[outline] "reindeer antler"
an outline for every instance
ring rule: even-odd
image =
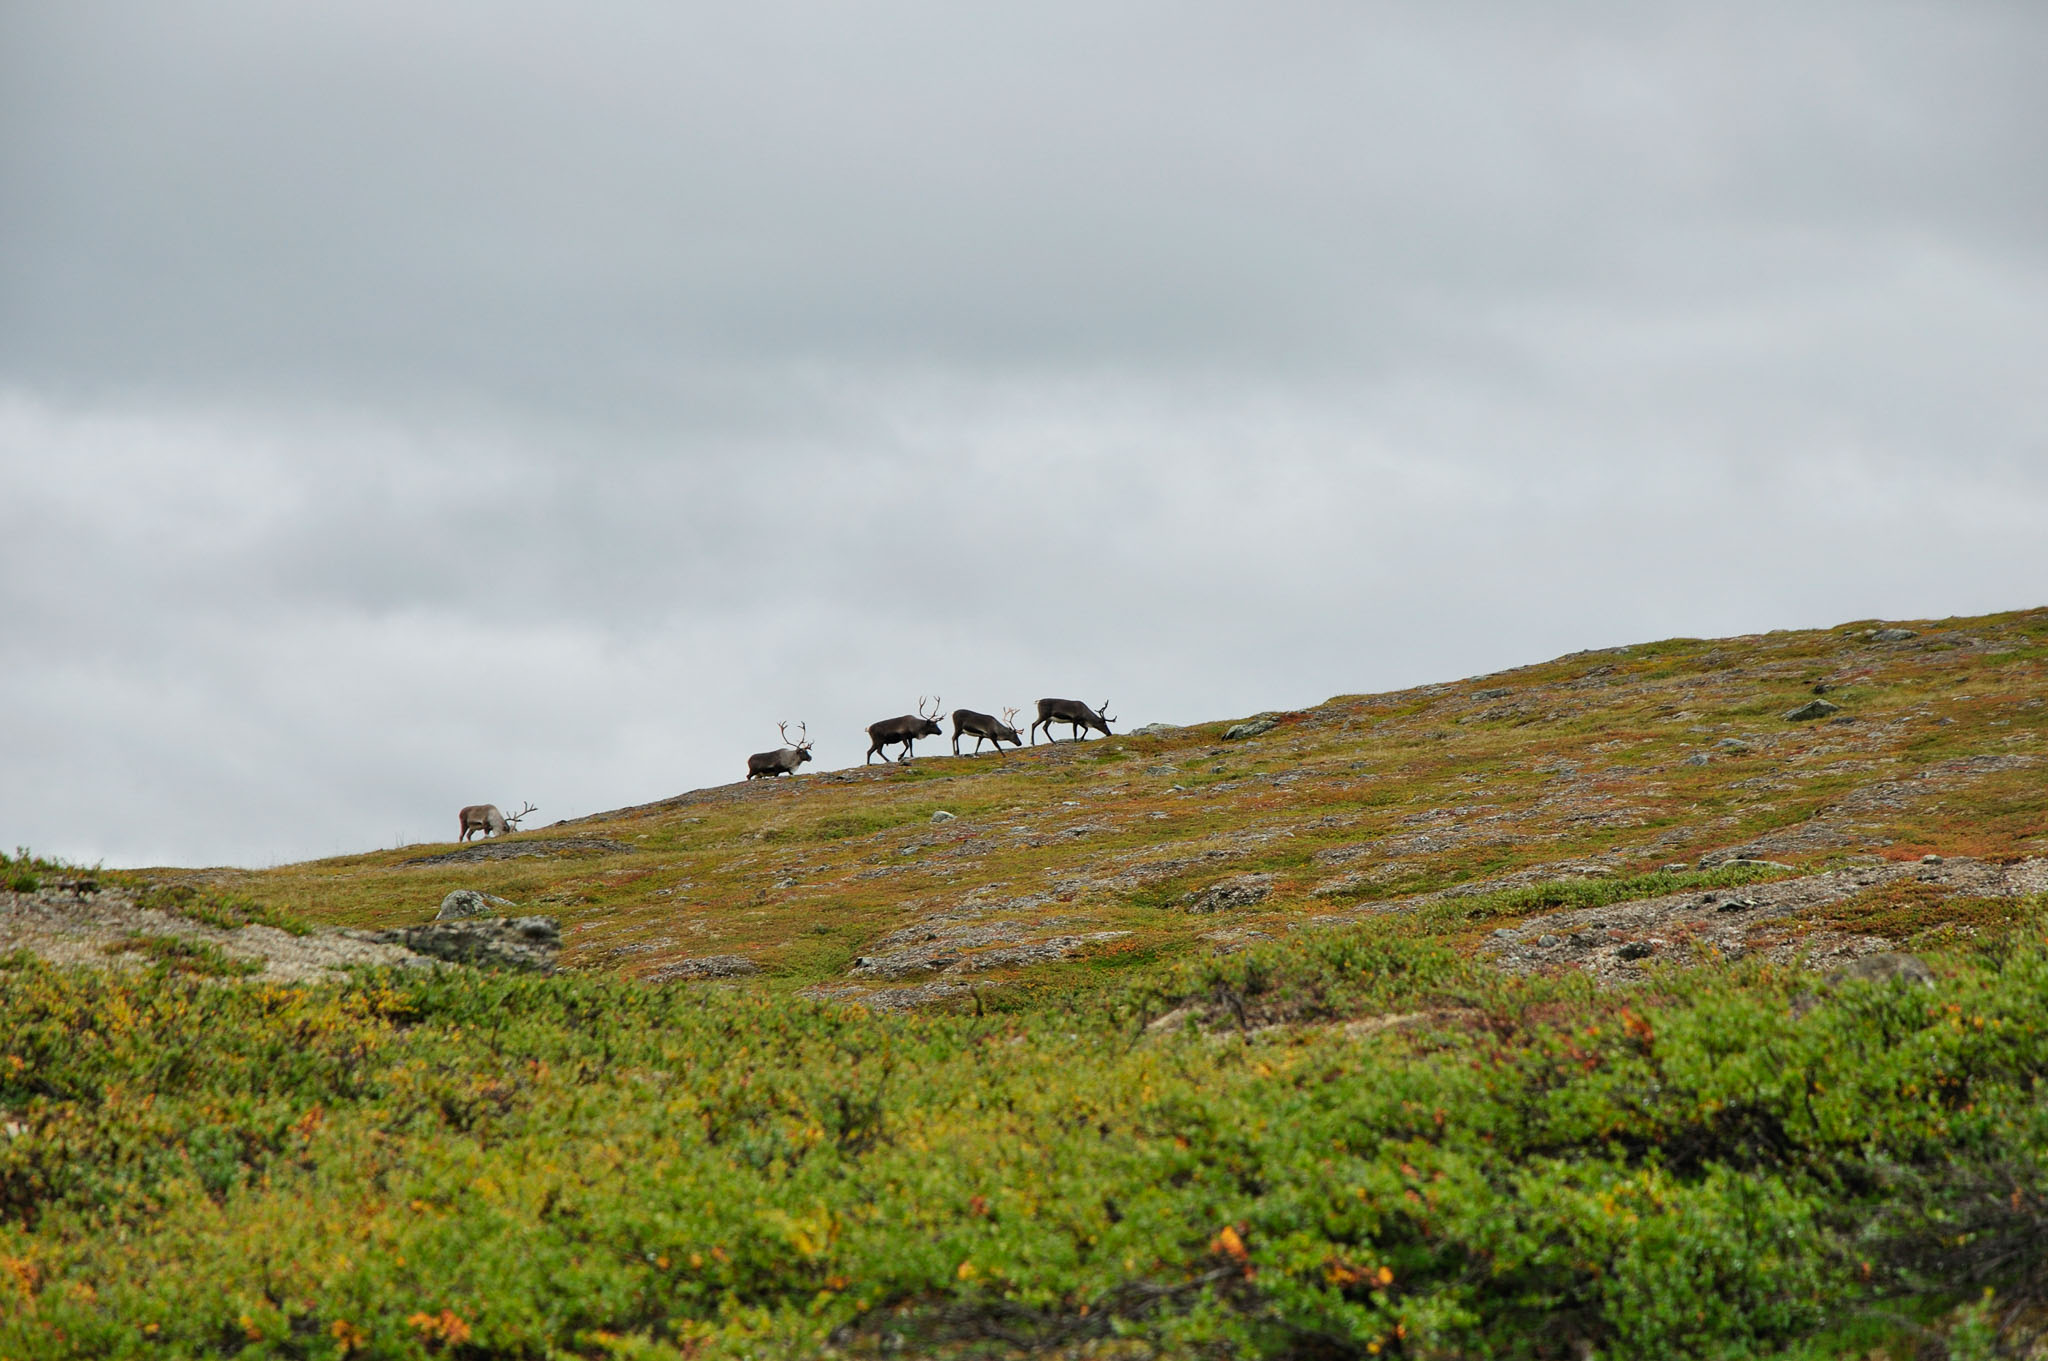
[[[807,741],[807,722],[800,721],[800,729],[799,740],[793,745],[799,750],[804,750],[809,748],[811,744]]]
[[[933,713],[925,714],[924,707],[927,697],[919,696],[918,711],[919,716],[929,719],[936,719],[942,709],[942,698],[938,696],[931,697],[933,705]]]
[[[507,825],[516,829],[518,822],[526,816],[536,811],[536,807],[528,802],[518,813],[505,817]]]
[[[1017,707],[1006,707],[1003,711],[1007,726],[1014,728],[1020,711]]]
[[[786,730],[787,726],[787,721],[778,721],[778,730],[785,745],[790,745]]]
[[[1106,700],[1097,709],[1098,716],[1102,718],[1104,722],[1111,722],[1118,721],[1107,713],[1108,705]]]

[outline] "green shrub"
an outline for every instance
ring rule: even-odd
[[[2023,1215],[1985,1217],[1987,1187],[2037,1194],[2048,1166],[2048,954],[2038,936],[1997,958],[1948,960],[1938,988],[1847,984],[1795,1018],[1788,1004],[1810,981],[1759,967],[1659,977],[1656,996],[1484,976],[1440,945],[1377,940],[1360,930],[1197,966],[1135,990],[1122,1016],[1193,986],[1259,999],[1321,989],[1293,1018],[1452,1002],[1439,1021],[1357,1037],[1311,1025],[1263,1040],[1164,1037],[1133,1045],[1127,1025],[1062,1017],[871,1016],[765,992],[690,991],[595,978],[403,973],[301,989],[37,968],[0,971],[0,1356],[20,1358],[232,1354],[283,1356],[813,1356],[826,1346],[937,1351],[998,1338],[1062,1348],[1117,1332],[1164,1355],[1742,1356],[1798,1349],[1878,1305],[1983,1333],[2027,1290]],[[1958,1235],[1985,1235],[1983,1253],[1938,1250]],[[1989,1285],[2001,1307],[1963,1314]]]

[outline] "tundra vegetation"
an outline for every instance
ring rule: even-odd
[[[153,969],[56,969],[21,953],[0,972],[0,1356],[584,1357],[851,1356],[2024,1356],[2048,1319],[2048,906],[2032,890],[2048,840],[2041,753],[2048,610],[1983,618],[1640,645],[1393,695],[1340,697],[1225,745],[1222,723],[724,787],[435,855],[416,847],[244,874],[97,873],[314,926],[416,924],[453,888],[477,888],[563,920],[563,971],[550,979],[448,969],[294,988],[237,982],[166,947]],[[1647,903],[1681,904],[1714,925],[1713,946],[1628,929]],[[1932,983],[1816,971],[1873,949],[1912,950]],[[0,873],[43,894],[83,873],[21,852]],[[761,970],[737,979],[689,963],[732,957]],[[1838,713],[1789,720],[1820,686]]]

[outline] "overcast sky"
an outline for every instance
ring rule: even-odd
[[[1121,724],[1218,718],[1499,669],[1587,646],[2042,605],[2048,589],[2048,6],[2012,3],[1090,4],[82,3],[0,5],[0,840],[88,862],[262,864],[452,835],[463,802],[538,803],[541,823],[733,779],[785,719],[807,719],[825,768],[860,761],[866,725],[929,695],[991,711],[1049,695],[1108,701]]]

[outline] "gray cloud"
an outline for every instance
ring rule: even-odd
[[[88,859],[261,861],[434,835],[461,801],[527,797],[564,816],[727,777],[782,717],[808,716],[828,765],[859,758],[858,728],[934,688],[978,707],[1105,692],[1130,721],[1221,716],[1638,638],[2038,604],[2048,579],[2030,535],[2048,506],[2048,95],[2048,20],[2026,5],[1612,6],[1079,6],[994,15],[945,6],[827,7],[269,6],[249,2],[146,10],[30,3],[0,11],[0,651],[0,834]]]

